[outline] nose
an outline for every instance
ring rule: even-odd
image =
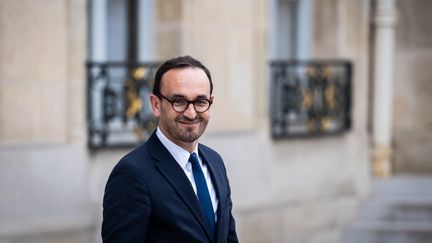
[[[191,103],[190,103],[187,108],[184,112],[184,116],[185,116],[190,119],[195,119],[196,115],[196,112],[193,104]]]

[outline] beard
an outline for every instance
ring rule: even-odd
[[[170,138],[183,143],[192,143],[196,141],[204,132],[208,123],[208,119],[203,118],[198,115],[195,119],[190,119],[182,115],[178,115],[175,119],[167,119],[167,117],[160,117],[159,123],[170,136]],[[196,123],[198,126],[189,127],[185,127],[180,124],[182,123]]]

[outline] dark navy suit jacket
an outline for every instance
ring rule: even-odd
[[[148,141],[123,157],[113,169],[106,185],[103,206],[102,238],[104,243],[129,243],[156,242],[161,243],[180,242],[184,243],[227,242],[238,242],[234,219],[231,212],[232,206],[229,183],[222,158],[213,150],[203,145],[199,144],[198,148],[200,156],[209,169],[218,198],[217,219],[215,237],[211,236],[196,195],[190,182],[182,169],[153,132]]]

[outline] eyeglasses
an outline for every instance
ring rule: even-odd
[[[193,106],[196,112],[201,113],[206,112],[210,107],[212,103],[212,100],[207,99],[203,98],[199,98],[195,100],[191,101],[188,100],[183,98],[175,98],[171,100],[160,93],[157,96],[166,100],[170,103],[171,103],[173,109],[177,112],[181,113],[187,110],[190,104],[193,104]]]

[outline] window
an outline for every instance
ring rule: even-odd
[[[87,106],[88,112],[88,142],[90,148],[99,148],[117,146],[133,146],[146,139],[150,132],[154,130],[156,123],[148,103],[148,96],[153,85],[153,77],[158,64],[153,62],[154,38],[154,31],[153,20],[154,4],[153,0],[130,0],[126,1],[110,0],[92,0],[89,15],[90,24],[89,59],[87,66],[88,84]]]
[[[310,41],[312,33],[312,4],[311,0],[271,0],[270,15],[270,59],[306,59],[309,57],[310,47]]]

